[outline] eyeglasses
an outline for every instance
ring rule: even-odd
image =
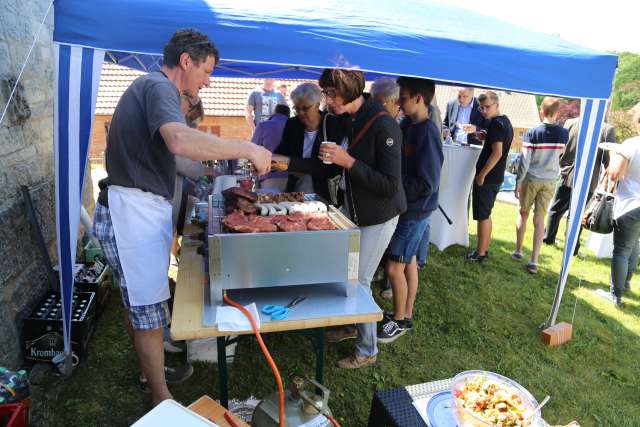
[[[338,94],[336,89],[332,88],[326,88],[328,89],[324,89],[320,92],[322,92],[323,96],[334,99]]]
[[[485,106],[481,105],[478,108],[478,110],[482,112],[483,111],[488,111],[491,107],[492,106],[497,104],[495,103],[491,103],[493,104],[483,105]]]
[[[309,111],[314,107],[314,105],[300,106],[295,106],[294,104],[294,109],[297,113],[301,113],[305,114]]]

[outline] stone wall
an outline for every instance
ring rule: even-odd
[[[47,291],[44,267],[32,237],[32,231],[27,219],[20,186],[24,185],[29,187],[43,234],[53,261],[56,262],[54,165],[53,148],[53,101],[54,55],[52,42],[53,12],[52,7],[22,76],[16,95],[10,105],[9,112],[0,127],[0,366],[17,367],[22,362],[21,343],[21,330],[23,318],[28,315],[38,299]],[[0,108],[4,108],[13,85],[49,5],[50,0],[2,0],[0,11]]]

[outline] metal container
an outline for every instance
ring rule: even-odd
[[[328,426],[332,425],[325,415],[333,416],[328,406],[329,390],[314,380],[307,380],[294,376],[288,383],[285,393],[285,426],[289,427],[306,426]],[[253,412],[251,423],[252,427],[279,427],[279,393],[275,392],[260,402]],[[311,385],[319,395],[304,389],[305,385]]]
[[[346,282],[345,296],[353,296],[358,277],[360,234],[358,228],[339,211],[331,206],[328,213],[333,222],[340,228],[336,230],[322,231],[252,233],[226,233],[221,222],[224,215],[223,197],[219,193],[209,197],[209,217],[208,232],[210,290],[211,304],[222,305],[223,290]]]

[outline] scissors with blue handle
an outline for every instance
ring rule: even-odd
[[[261,311],[265,314],[270,315],[272,320],[281,320],[286,318],[291,308],[300,303],[307,298],[305,297],[295,297],[289,304],[285,306],[277,305],[267,305],[263,307]]]

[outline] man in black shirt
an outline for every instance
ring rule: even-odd
[[[499,98],[495,92],[488,91],[478,97],[481,112],[488,123],[487,132],[478,132],[477,139],[486,139],[476,166],[476,175],[472,191],[473,197],[472,201],[473,219],[477,221],[477,248],[468,257],[471,262],[482,262],[487,259],[492,229],[491,212],[500,187],[503,181],[507,158],[513,137],[513,128],[507,116],[501,114],[499,108]]]

